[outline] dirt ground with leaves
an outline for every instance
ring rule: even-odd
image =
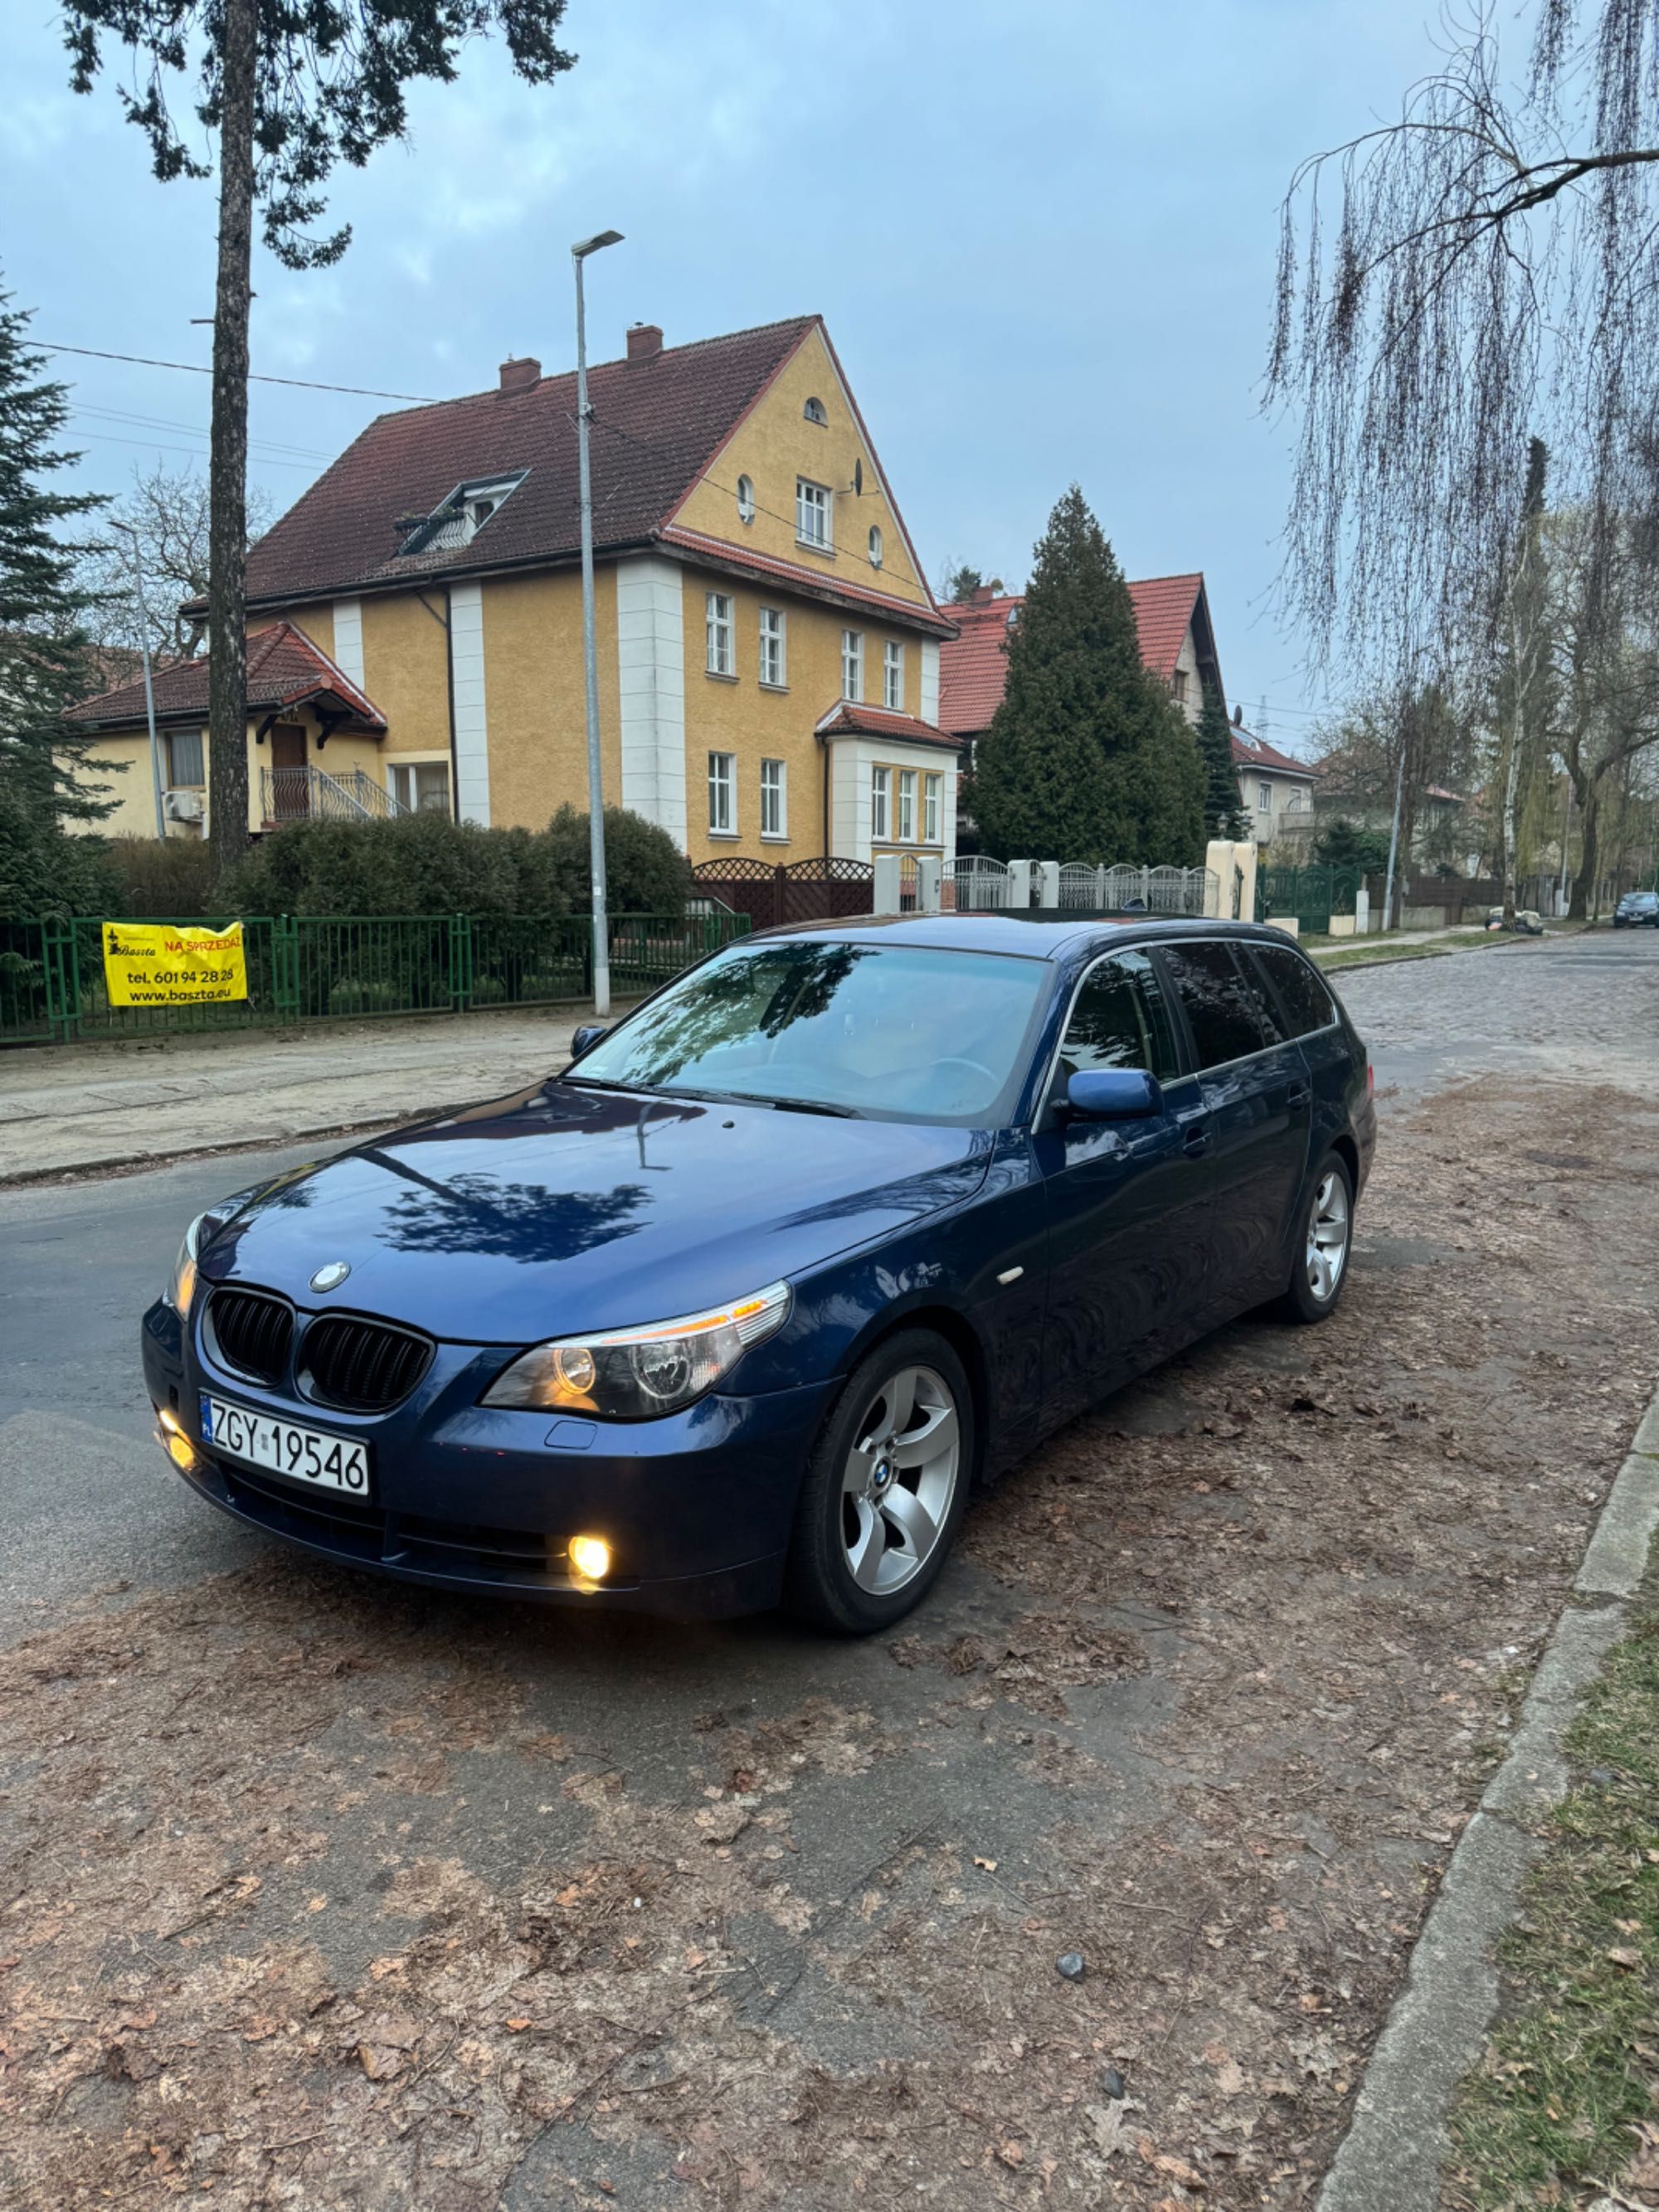
[[[1391,1097],[1346,1304],[1317,1331],[1251,1318],[1066,1431],[980,1504],[934,1600],[896,1636],[852,1647],[805,1640],[774,1619],[712,1628],[465,1604],[314,1568],[272,1549],[249,1569],[164,1593],[106,1588],[0,1657],[0,2201],[30,2212],[202,2197],[234,2208],[655,2206],[1297,2206],[1310,2203],[1438,1877],[1500,1749],[1658,1365],[1659,1095],[1632,1096],[1588,1046],[1577,1069],[1456,1073]]]

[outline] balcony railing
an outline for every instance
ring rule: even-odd
[[[262,769],[261,772],[261,815],[267,828],[308,819],[362,820],[401,817],[410,811],[371,775],[359,768],[337,775],[309,764]]]

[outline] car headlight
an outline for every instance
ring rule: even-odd
[[[686,1405],[714,1388],[732,1369],[744,1351],[774,1334],[787,1315],[790,1296],[787,1284],[780,1283],[729,1305],[648,1326],[544,1343],[519,1356],[484,1393],[482,1402],[489,1406],[581,1412],[614,1419],[638,1419],[663,1414]]]
[[[210,1216],[204,1213],[191,1222],[185,1233],[164,1294],[164,1302],[183,1316],[188,1314],[197,1282],[197,1263],[201,1232]]]

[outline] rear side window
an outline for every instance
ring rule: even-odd
[[[1291,1034],[1299,1038],[1331,1024],[1337,1018],[1330,994],[1311,965],[1293,950],[1257,945],[1252,948],[1256,959],[1262,964],[1290,1019]]]
[[[1200,1069],[1215,1066],[1260,1051],[1279,1041],[1278,1023],[1270,1018],[1261,986],[1243,972],[1229,944],[1218,941],[1161,948],[1188,1024]]]
[[[1099,962],[1090,973],[1077,998],[1061,1046],[1061,1081],[1076,1073],[1100,1069],[1145,1069],[1161,1080],[1172,1079],[1178,1072],[1172,1025],[1158,977],[1145,953],[1128,952]]]

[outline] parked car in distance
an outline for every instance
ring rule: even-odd
[[[683,975],[611,1029],[581,1031],[573,1064],[519,1093],[371,1139],[227,1200],[191,1224],[169,1287],[143,1320],[143,1364],[162,1443],[189,1483],[222,1510],[319,1553],[434,1585],[711,1615],[788,1604],[808,1621],[850,1633],[884,1628],[919,1602],[944,1565],[975,1482],[994,1479],[1089,1405],[1239,1311],[1276,1297],[1296,1321],[1323,1321],[1340,1299],[1376,1131],[1366,1054],[1328,982],[1283,932],[1219,921],[1058,922],[986,914],[819,924],[739,940]]]
[[[1613,919],[1613,928],[1640,927],[1659,927],[1659,890],[1633,890],[1622,896],[1616,905]]]

